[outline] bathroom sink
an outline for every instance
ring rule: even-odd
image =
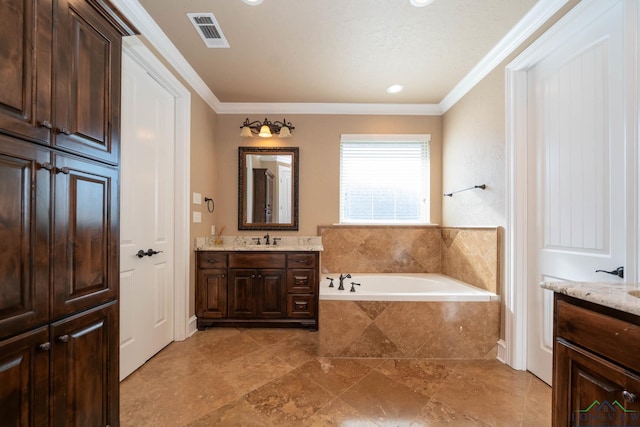
[[[628,291],[628,294],[634,297],[639,298],[640,298],[640,290],[631,290],[633,291]]]

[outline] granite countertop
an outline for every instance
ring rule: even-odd
[[[640,316],[640,297],[629,294],[630,290],[640,296],[640,284],[636,283],[574,282],[542,282],[540,287],[576,298],[594,303],[621,311]]]
[[[276,235],[270,237],[271,242],[270,246],[265,244],[263,235],[258,236],[221,236],[216,244],[214,237],[208,237],[196,238],[195,247],[195,251],[323,251],[321,236],[308,236],[280,237]],[[260,238],[261,244],[257,245],[253,238]],[[282,239],[275,244],[273,242],[274,237]]]

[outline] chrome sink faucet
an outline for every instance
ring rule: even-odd
[[[339,285],[338,290],[344,290],[344,288],[343,283],[344,279],[351,278],[351,275],[348,273],[344,275],[342,274],[340,274],[339,279]]]

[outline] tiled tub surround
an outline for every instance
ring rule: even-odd
[[[319,349],[321,355],[329,357],[344,357],[447,358],[462,359],[495,358],[500,324],[500,302],[495,300],[486,302],[452,301],[416,302],[381,301],[343,301],[321,300],[319,306]],[[324,250],[321,261],[322,278],[328,273],[349,272],[355,277],[357,273],[441,273],[494,293],[498,291],[499,228],[444,228],[437,226],[321,226],[319,230]]]
[[[385,301],[346,301],[320,300],[319,325],[319,356],[331,357],[378,358],[382,357],[403,358],[433,358],[464,359],[495,358],[499,333],[500,301],[480,302],[407,302]]]
[[[434,226],[338,226],[318,226],[318,233],[322,240],[323,249],[321,273],[347,272],[374,273],[441,273],[491,292],[499,293],[499,254],[500,228],[457,228]]]

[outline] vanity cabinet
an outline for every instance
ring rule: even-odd
[[[629,426],[638,424],[637,415],[640,411],[640,317],[557,293],[555,293],[554,337],[553,408],[553,427],[561,427],[579,425],[601,425],[602,416],[607,416],[607,425],[616,426]]]
[[[203,331],[207,326],[222,325],[269,326],[296,326],[317,329],[318,271],[318,252],[253,251],[197,251],[196,313],[198,320],[198,328]]]
[[[0,37],[0,194],[0,425],[23,426],[118,425],[119,397],[118,390],[119,166],[121,36],[133,34],[133,29],[104,0],[1,0],[0,14],[3,18]]]

